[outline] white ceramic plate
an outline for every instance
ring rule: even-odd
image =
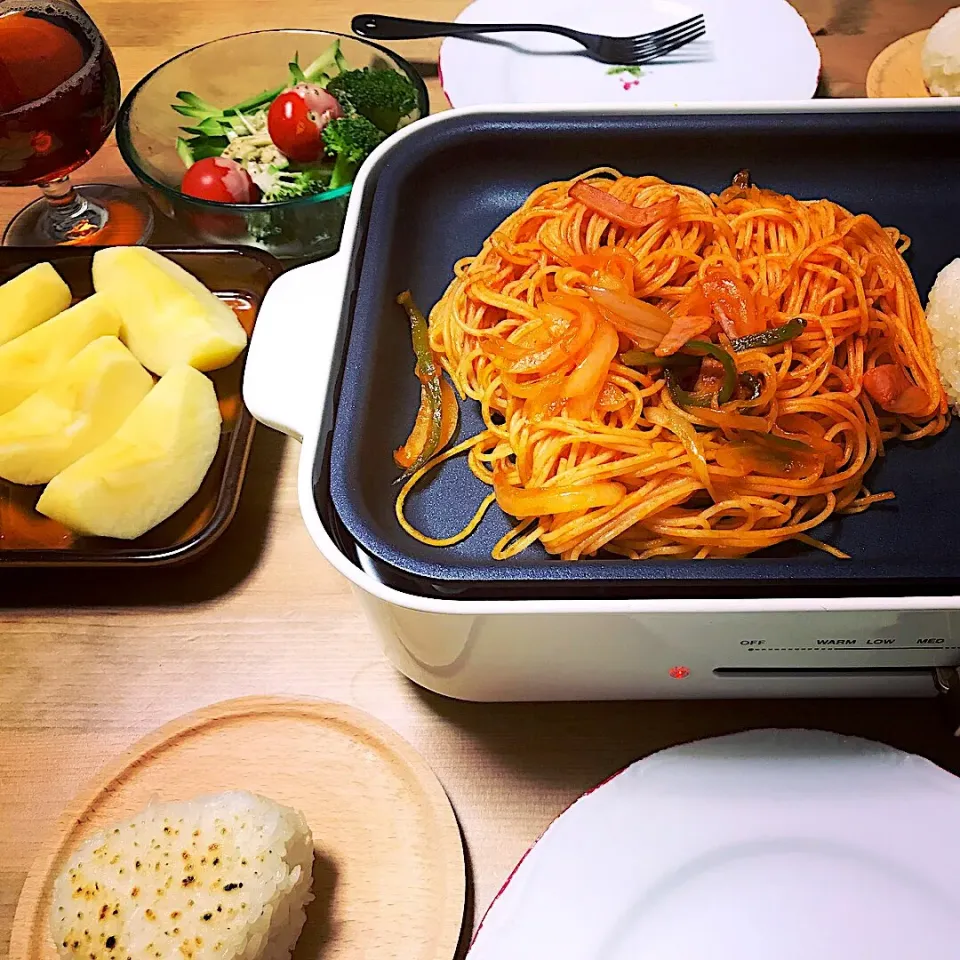
[[[705,37],[642,69],[642,76],[610,72],[611,68],[585,57],[580,46],[562,37],[536,33],[490,35],[480,40],[445,39],[440,52],[441,81],[449,101],[456,107],[510,103],[611,103],[798,100],[813,97],[820,71],[820,53],[803,19],[786,0],[513,0],[476,0],[457,17],[460,22],[529,22],[557,24],[595,33],[630,36],[672,25],[700,12],[705,16],[707,31]]]
[[[470,960],[880,960],[956,956],[960,939],[960,885],[956,881],[960,839],[954,826],[960,813],[960,781],[930,762],[869,741],[818,732],[766,730],[710,740],[670,749],[638,762],[578,801],[554,822],[518,868],[485,917],[470,952]]]

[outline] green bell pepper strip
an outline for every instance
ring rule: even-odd
[[[631,349],[621,355],[620,360],[624,365],[633,367],[646,366],[657,366],[667,368],[674,366],[694,366],[697,362],[698,358],[683,354],[677,353],[664,357],[659,356],[652,352],[639,349]]]
[[[680,387],[676,379],[673,368],[668,367],[664,370],[668,390],[674,402],[682,408],[687,409],[698,407],[710,407],[714,398],[718,394],[697,393],[689,392]]]
[[[716,359],[720,362],[724,370],[724,378],[720,390],[716,395],[718,404],[722,405],[731,399],[736,388],[738,374],[735,362],[732,356],[721,347],[708,341],[690,340],[685,346],[685,351],[692,350],[699,351]],[[691,398],[701,398],[705,395],[687,393],[685,390],[680,392]],[[710,394],[706,404],[699,402],[692,404],[698,406],[709,405],[712,398]],[[675,396],[675,402],[680,402]]]
[[[416,357],[416,375],[425,388],[424,392],[430,421],[430,430],[424,447],[414,463],[403,474],[409,476],[417,471],[434,456],[438,447],[442,430],[442,397],[440,372],[434,359],[433,352],[430,346],[428,324],[426,319],[414,302],[410,291],[405,291],[397,297],[397,303],[405,309],[410,322],[413,347]]]
[[[732,397],[737,385],[738,375],[735,362],[729,353],[717,345],[707,341],[691,340],[685,345],[684,352],[679,352],[665,357],[661,357],[652,352],[636,349],[625,352],[620,359],[626,366],[658,366],[664,368],[668,387],[674,400],[678,405],[686,407],[697,406],[710,406],[715,395],[719,404],[727,403]],[[724,377],[720,391],[716,394],[692,393],[681,388],[674,374],[674,369],[696,365],[703,354],[710,355],[720,362],[724,370]],[[689,350],[699,351],[695,354],[689,353]]]
[[[750,349],[767,347],[784,343],[796,338],[802,334],[807,324],[806,320],[802,318],[794,318],[786,323],[774,328],[732,340],[731,345],[735,352],[740,352]]]

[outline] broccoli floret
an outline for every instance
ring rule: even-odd
[[[325,126],[322,136],[327,151],[335,157],[335,163],[330,183],[330,189],[334,189],[352,181],[359,166],[376,146],[385,139],[385,133],[363,116],[357,115],[333,120]]]
[[[354,112],[368,119],[382,131],[388,134],[396,130],[401,119],[410,113],[417,105],[416,89],[407,77],[391,69],[376,69],[365,68],[343,72],[331,79],[326,88],[334,96],[345,110]]]
[[[263,202],[277,202],[315,194],[328,188],[329,172],[315,169],[296,171],[287,170],[271,167],[264,179]]]

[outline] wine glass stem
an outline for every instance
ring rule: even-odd
[[[47,208],[42,224],[42,229],[57,243],[82,240],[101,230],[108,220],[108,213],[104,208],[88,200],[74,189],[68,177],[39,184],[47,203]]]

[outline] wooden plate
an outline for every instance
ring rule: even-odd
[[[377,720],[352,707],[329,702],[255,697],[222,702],[174,721],[139,742],[115,764],[102,771],[71,806],[33,864],[22,891],[11,935],[10,960],[56,960],[57,954],[47,929],[53,881],[70,852],[91,832],[134,813],[152,801],[182,799],[243,787],[304,811],[316,843],[313,890],[315,895],[294,960],[368,960],[372,957],[411,960],[452,960],[460,937],[465,899],[465,862],[458,825],[446,794],[425,761],[402,739]]]
[[[921,51],[929,30],[923,30],[901,38],[883,50],[873,61],[868,71],[866,83],[867,96],[875,98],[925,98],[931,96],[923,80],[921,65]]]

